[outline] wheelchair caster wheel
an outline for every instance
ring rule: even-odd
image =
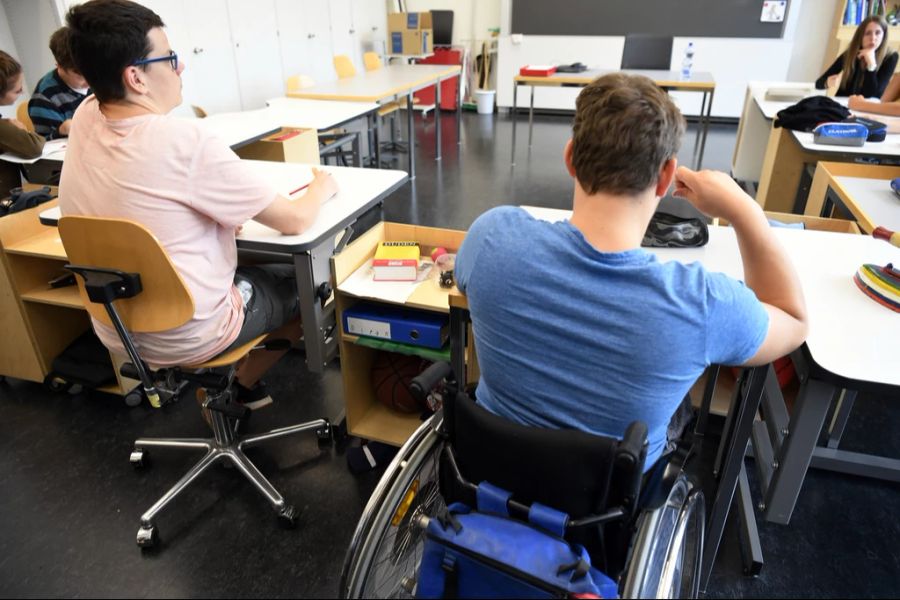
[[[143,394],[137,390],[133,390],[124,396],[124,400],[125,404],[129,407],[136,407],[140,405],[143,401]]]
[[[285,505],[279,512],[278,517],[279,525],[285,529],[294,529],[297,525],[299,513],[292,505]]]
[[[158,532],[155,526],[141,526],[137,534],[136,542],[139,547],[144,548],[150,548],[156,545],[159,541]]]
[[[135,469],[143,468],[149,465],[149,453],[142,449],[135,449],[130,456],[130,461],[132,465]]]
[[[334,430],[330,423],[326,422],[326,425],[316,430],[318,444],[320,448],[326,448],[331,446],[334,442]]]
[[[49,375],[45,378],[44,383],[51,391],[56,392],[61,392],[68,391],[72,387],[71,383],[56,377]]]

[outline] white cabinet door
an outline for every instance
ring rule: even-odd
[[[333,81],[337,79],[333,64],[333,55],[331,38],[329,4],[328,0],[296,0],[302,11],[302,21],[300,25],[300,34],[306,37],[308,41],[308,56],[306,61],[309,67],[305,74],[309,75],[317,82]]]
[[[242,110],[264,108],[266,99],[283,94],[285,76],[282,69],[274,0],[227,0],[240,93]]]
[[[276,15],[282,68],[285,79],[294,75],[306,75],[312,77],[310,54],[311,40],[307,38],[307,34],[303,26],[305,18],[303,6],[295,0],[276,0]]]
[[[352,0],[353,23],[357,38],[363,52],[374,51],[383,57],[386,52],[387,26],[387,9],[385,3],[377,0]]]
[[[364,70],[360,45],[357,41],[357,33],[354,27],[351,0],[330,0],[329,4],[330,24],[333,54],[349,56],[359,73]]]
[[[227,7],[225,0],[186,0],[184,4],[189,43],[187,47],[179,51],[179,55],[185,57],[186,68],[183,74],[185,104],[196,104],[211,114],[221,112],[241,110],[241,99]]]

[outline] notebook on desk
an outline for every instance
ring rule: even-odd
[[[811,87],[807,88],[787,88],[789,87],[780,88],[774,87],[767,90],[764,97],[765,101],[791,102],[795,102],[814,94],[815,94],[815,89]]]

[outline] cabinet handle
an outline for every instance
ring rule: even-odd
[[[204,52],[204,49],[199,47],[195,47],[192,52],[196,55],[200,54]]]
[[[374,26],[370,29],[372,29],[372,31],[376,31],[378,30],[378,26]]]
[[[311,33],[307,35],[308,39],[312,39],[315,38],[315,34]]]
[[[350,29],[349,32],[350,35],[355,34],[355,29]]]

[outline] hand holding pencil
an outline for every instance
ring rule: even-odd
[[[338,186],[331,174],[324,170],[313,168],[313,179],[307,186],[307,195],[316,198],[321,202],[325,202],[332,197],[338,192]],[[303,187],[291,192],[291,196],[304,188]]]

